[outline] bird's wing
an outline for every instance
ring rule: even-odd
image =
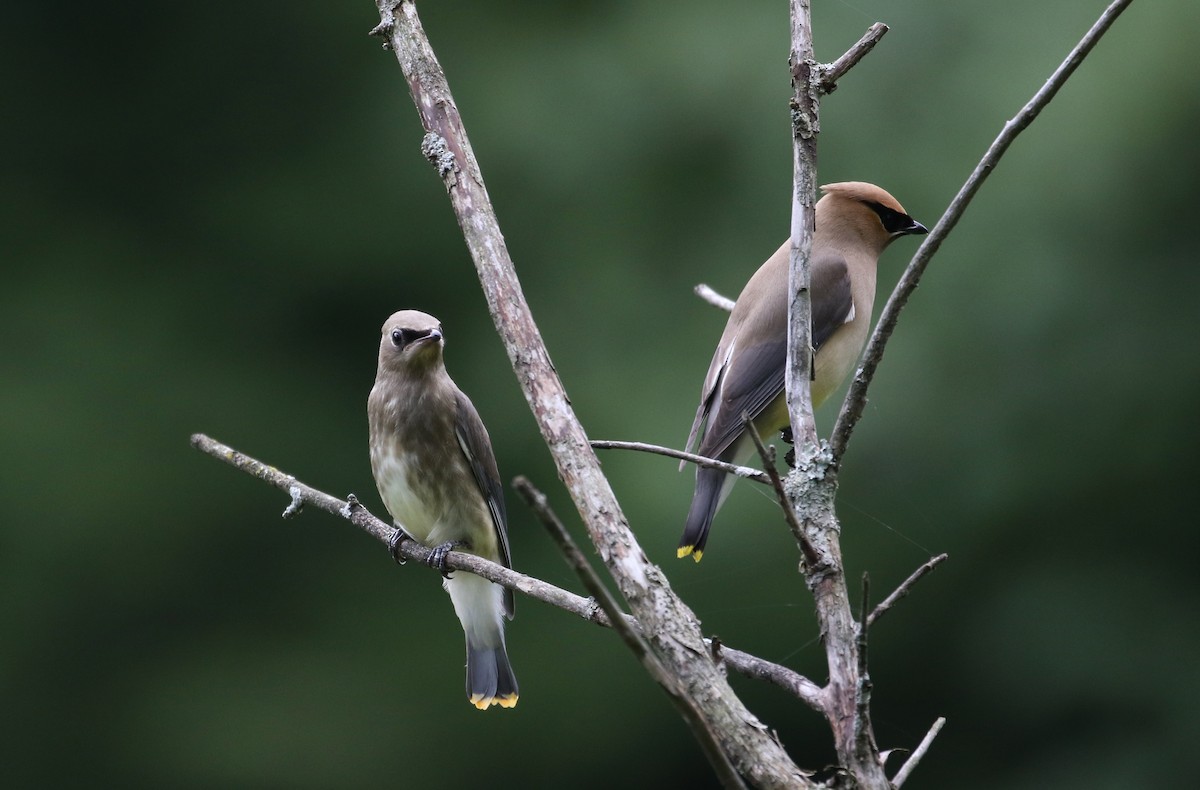
[[[748,347],[738,347],[723,366],[710,401],[710,413],[703,437],[697,452],[708,457],[717,457],[731,445],[744,429],[743,413],[754,419],[784,390],[786,359],[786,334],[775,337],[771,337]]]
[[[760,342],[748,347],[739,347],[735,338],[733,351],[721,360],[724,343],[714,358],[689,439],[689,447],[704,427],[696,452],[714,458],[728,448],[743,430],[743,413],[755,418],[784,390],[786,363],[786,322],[778,331],[751,332],[744,329],[738,335],[760,337]],[[812,305],[812,344],[817,351],[841,325],[853,319],[854,311],[848,267],[843,257],[835,253],[824,253],[814,258],[810,266]]]
[[[502,484],[489,437],[485,427],[475,408],[467,396],[460,391],[456,395],[456,409],[455,434],[459,445],[470,467],[475,480],[489,510],[498,539],[502,565],[512,568]],[[513,592],[506,587],[504,591],[505,612],[511,619],[514,609]]]
[[[810,269],[810,280],[812,300],[812,345],[817,352],[837,329],[854,318],[854,310],[848,266],[844,258],[838,254],[828,253],[813,259]]]
[[[724,353],[723,344],[719,344],[712,360],[702,389],[701,398],[688,438],[684,446],[685,450],[696,452],[696,442],[712,406],[714,396],[718,389],[725,365],[725,361],[721,358]],[[679,467],[681,471],[687,462],[681,461]]]

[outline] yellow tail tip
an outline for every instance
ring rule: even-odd
[[[703,555],[703,550],[696,550],[694,546],[690,545],[685,546],[680,546],[677,550],[677,558],[683,558],[689,556],[691,556],[695,562],[699,563]]]
[[[518,700],[518,695],[514,694],[497,697],[483,697],[482,695],[474,694],[469,698],[470,703],[476,708],[480,710],[487,710],[493,703],[503,708],[514,708]]]

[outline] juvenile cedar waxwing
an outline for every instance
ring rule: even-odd
[[[406,309],[390,316],[382,327],[376,380],[368,400],[371,467],[381,498],[400,529],[420,543],[436,548],[430,564],[441,564],[446,589],[465,632],[467,649],[466,688],[469,701],[482,711],[494,703],[509,709],[517,704],[519,690],[505,650],[503,618],[512,619],[515,610],[512,591],[467,572],[445,573],[445,553],[456,547],[511,568],[502,486],[490,439],[474,406],[448,375],[443,362],[443,333],[438,319],[421,312]]]
[[[925,227],[910,217],[892,195],[874,185],[858,181],[824,185],[824,195],[815,206],[815,231],[810,258],[811,332],[814,355],[811,393],[814,409],[835,391],[859,357],[869,331],[875,293],[877,258],[892,240],[901,236],[928,233]],[[745,433],[742,414],[748,414],[759,434],[765,437],[789,425],[785,391],[785,377],[788,319],[790,238],[751,277],[736,301],[705,378],[700,401],[687,443],[700,456],[742,464],[754,450],[752,440]],[[718,470],[697,467],[695,491],[677,554],[700,561],[713,519],[736,479]]]

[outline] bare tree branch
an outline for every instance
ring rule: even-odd
[[[514,487],[542,522],[571,567],[608,617],[614,629],[652,677],[666,692],[692,730],[723,785],[730,788],[745,788],[744,784],[720,746],[717,736],[712,730],[695,701],[678,685],[675,676],[668,672],[647,645],[640,632],[626,621],[618,603],[601,581],[583,555],[560,520],[549,505],[546,496],[524,476],[514,479]]]
[[[1132,0],[1114,0],[1101,15],[1046,82],[1014,118],[1007,122],[938,222],[915,253],[888,300],[867,346],[862,363],[853,380],[831,435],[830,442],[835,470],[841,463],[851,434],[864,410],[868,390],[902,310],[918,284],[930,260],[961,217],[966,208],[1016,137],[1029,126],[1060,89]]]
[[[291,500],[283,515],[287,518],[294,517],[308,504],[345,519],[385,545],[403,533],[373,515],[352,495],[342,500],[305,484],[293,476],[202,434],[194,434],[190,440],[193,447],[288,494]],[[447,553],[446,566],[451,569],[470,572],[601,626],[612,627],[612,623],[596,601],[575,594],[543,581],[474,555],[457,551]],[[764,680],[782,688],[813,709],[820,711],[820,688],[795,671],[728,646],[722,646],[722,658],[729,668],[749,678]],[[397,547],[397,555],[426,565],[432,550],[404,536]],[[625,621],[640,632],[640,626],[634,618],[624,614]]]
[[[829,94],[836,90],[838,81],[852,68],[867,55],[889,30],[886,24],[876,22],[868,30],[861,39],[833,63],[817,67],[815,75],[818,91],[822,94]]]
[[[783,482],[776,469],[773,449],[766,446],[749,416],[743,414],[743,422],[764,465],[771,484],[775,491],[786,521],[801,551],[803,559],[803,567],[808,567],[818,562],[819,558],[816,554],[798,519],[797,514],[790,504]]]
[[[917,765],[927,752],[933,741],[939,733],[946,722],[945,717],[939,717],[917,747],[897,773],[892,781],[892,786],[898,790],[909,777]]]
[[[411,1],[377,0],[381,22],[373,32],[386,38],[403,71],[426,134],[422,149],[443,179],[480,280],[489,309],[514,371],[557,467],[596,548],[645,631],[648,641],[661,661],[691,695],[705,700],[704,713],[711,727],[720,734],[721,745],[740,773],[758,786],[774,786],[806,780],[784,750],[738,698],[717,666],[708,658],[696,616],[672,591],[662,571],[650,563],[638,544],[565,393],[526,302],[448,84]]]
[[[829,684],[822,689],[792,671],[704,639],[695,616],[671,590],[663,574],[640,549],[559,380],[521,290],[454,100],[411,0],[376,0],[381,22],[374,30],[395,53],[426,132],[420,148],[443,181],[477,271],[491,314],[519,382],[562,478],[595,546],[637,619],[622,614],[548,508],[542,508],[566,538],[567,553],[602,605],[470,554],[450,552],[446,565],[452,569],[471,572],[602,624],[615,625],[683,712],[726,785],[739,787],[742,775],[759,787],[815,787],[767,730],[742,704],[725,680],[722,664],[781,686],[827,717],[833,731],[840,765],[860,788],[900,787],[946,721],[940,718],[889,785],[869,719],[870,680],[866,669],[867,628],[946,556],[932,558],[868,615],[867,577],[857,622],[849,604],[834,507],[838,467],[865,403],[866,393],[898,317],[930,259],[1013,140],[1035,118],[1131,0],[1115,0],[1039,92],[1003,130],[910,263],[887,304],[840,413],[829,445],[819,443],[811,403],[811,306],[808,268],[814,230],[819,99],[876,44],[888,28],[878,24],[835,63],[820,67],[813,58],[809,0],[791,0],[792,119],[794,168],[786,384],[789,418],[798,451],[795,470],[782,482],[770,462],[766,473],[739,474],[775,485],[803,552],[805,580],[813,594],[828,662]],[[426,562],[431,551],[368,513],[352,495],[344,502],[199,434],[192,437],[193,445],[289,493],[284,517],[293,517],[308,503],[342,516],[383,542],[399,539],[398,555]],[[696,289],[703,299],[729,310],[732,303],[706,287]],[[770,455],[755,433],[760,453]]]
[[[432,551],[373,515],[352,495],[342,500],[309,486],[288,474],[202,434],[193,434],[191,444],[199,450],[288,493],[292,500],[284,513],[284,517],[294,517],[306,503],[346,519],[385,545],[402,536],[395,550],[401,558],[427,564]],[[467,571],[577,615],[588,621],[603,625],[610,625],[594,603],[547,583],[472,554],[452,550],[447,555],[446,566],[451,569]],[[752,671],[758,674],[761,670],[755,666]]]
[[[707,656],[696,616],[673,592],[661,570],[650,563],[638,544],[565,393],[526,302],[448,84],[411,1],[377,0],[381,22],[373,32],[386,38],[403,71],[426,134],[422,150],[441,175],[476,268],[495,326],[510,358],[515,373],[557,467],[596,548],[640,623],[655,653],[688,694],[705,700],[704,713],[727,755],[741,774],[762,787],[807,781],[777,741],[740,701],[717,666]]]
[[[825,714],[832,730],[839,763],[857,786],[871,790],[885,790],[890,787],[872,733],[862,680],[859,650],[860,629],[851,608],[839,541],[840,528],[834,510],[836,479],[828,473],[828,448],[818,441],[811,399],[812,346],[809,260],[814,232],[821,73],[814,61],[809,0],[791,0],[791,49],[793,152],[793,180],[786,386],[789,418],[794,439],[795,465],[786,482],[787,508],[795,510],[794,523],[802,525],[806,560],[803,570],[814,599],[828,664],[829,682],[825,689]]]
[[[866,623],[855,621],[849,607],[838,538],[839,527],[833,508],[838,470],[849,436],[863,409],[867,389],[899,314],[928,262],[982,182],[1020,130],[1028,126],[1130,0],[1116,0],[1018,117],[1009,123],[905,271],[881,317],[836,423],[829,446],[819,447],[810,441],[810,434],[800,432],[812,411],[803,407],[809,395],[800,377],[807,375],[809,327],[806,260],[807,240],[796,233],[808,232],[806,200],[815,162],[815,137],[818,130],[816,92],[810,67],[806,73],[805,58],[812,55],[807,0],[793,0],[793,74],[796,171],[793,204],[792,300],[789,312],[789,365],[787,381],[790,417],[797,440],[796,467],[788,479],[789,498],[820,561],[805,567],[807,582],[813,591],[826,648],[830,680],[826,689],[827,715],[834,732],[839,761],[861,788],[889,788],[872,731],[865,696],[869,688],[863,655]]]
[[[854,735],[856,740],[855,749],[860,758],[878,759],[880,773],[883,771],[884,761],[878,750],[870,723],[870,700],[873,687],[868,670],[868,628],[864,625],[870,598],[870,582],[868,573],[864,571],[862,575],[860,609],[856,632],[856,648],[857,658],[856,679],[857,685],[855,726]]]
[[[866,628],[872,626],[879,618],[893,607],[899,600],[907,595],[915,583],[947,559],[949,554],[943,553],[932,558],[921,566],[908,577],[903,583],[878,605],[874,609],[866,619]]]
[[[826,711],[824,689],[793,670],[730,647],[722,643],[720,647],[720,656],[721,662],[745,677],[766,681],[778,686],[807,705],[813,710],[824,715]],[[710,647],[716,643],[716,638],[705,640]]]
[[[811,26],[810,0],[791,0],[791,49],[789,61],[793,93],[791,104],[793,147],[793,179],[788,290],[788,334],[785,385],[788,413],[798,459],[814,454],[818,441],[811,395],[812,364],[810,273],[809,262],[815,228],[817,137],[819,130],[819,93],[816,85]]]
[[[590,445],[596,449],[620,449],[638,451],[662,455],[683,460],[702,467],[717,469],[742,478],[769,485],[771,481],[767,473],[750,467],[725,462],[688,452],[646,443],[609,440],[591,440]]]

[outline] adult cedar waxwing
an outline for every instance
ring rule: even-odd
[[[824,195],[815,206],[815,230],[810,259],[812,345],[815,352],[811,392],[814,409],[835,391],[859,357],[869,331],[875,293],[877,258],[892,240],[901,236],[928,233],[925,227],[910,217],[892,195],[874,185],[858,181],[824,185]],[[742,414],[748,414],[760,435],[766,436],[789,425],[785,391],[789,263],[791,243],[790,238],[751,277],[736,301],[705,378],[700,401],[687,443],[699,455],[734,463],[743,462],[753,450],[752,440],[745,433]],[[697,467],[694,494],[677,554],[701,560],[713,518],[736,479],[718,470]]]
[[[430,564],[442,566],[445,587],[465,631],[467,648],[466,689],[469,700],[481,711],[494,703],[509,709],[517,704],[518,688],[505,648],[503,619],[514,617],[513,591],[461,570],[449,576],[445,571],[445,553],[456,547],[511,568],[502,485],[488,434],[472,402],[459,390],[443,366],[443,331],[436,317],[408,309],[390,316],[382,327],[376,380],[368,400],[371,466],[381,498],[400,529],[420,543],[436,547]]]

